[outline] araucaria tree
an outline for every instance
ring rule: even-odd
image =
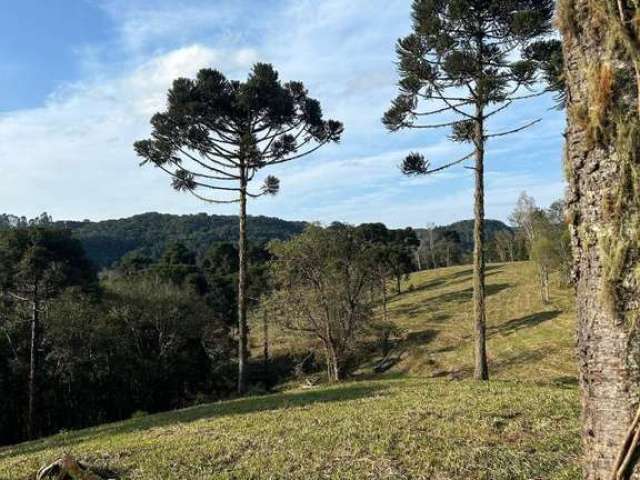
[[[577,293],[578,346],[583,417],[584,480],[608,479],[640,479],[640,469],[637,465],[640,435],[640,330],[638,321],[640,310],[640,104],[640,5],[637,0],[560,0],[558,16],[563,38],[566,68],[568,124],[567,128],[566,171],[569,185],[566,203],[574,257],[573,277]]]
[[[437,172],[475,158],[475,178],[474,278],[475,364],[475,378],[485,380],[489,377],[486,353],[484,254],[484,169],[486,144],[489,139],[516,133],[534,124],[537,120],[507,131],[491,132],[487,130],[487,122],[517,101],[544,94],[548,87],[542,85],[540,80],[546,80],[553,88],[559,85],[558,74],[562,59],[559,41],[550,38],[554,0],[413,0],[413,32],[397,42],[399,81],[399,94],[383,117],[383,123],[391,132],[406,128],[419,129],[450,129],[451,141],[471,144],[471,151],[460,158],[435,167],[420,153],[409,153],[402,165],[402,172],[408,175],[423,175]],[[434,122],[425,122],[430,118],[437,118]]]
[[[299,82],[282,83],[273,67],[267,64],[256,64],[245,82],[229,80],[220,72],[212,69],[201,69],[195,80],[183,78],[176,79],[169,91],[166,111],[155,114],[151,120],[153,130],[150,139],[135,142],[135,150],[144,162],[158,167],[171,177],[173,187],[212,204],[239,203],[239,242],[238,315],[239,359],[238,392],[243,393],[245,389],[247,350],[247,248],[246,205],[247,199],[278,193],[280,180],[272,176],[267,176],[261,188],[251,192],[249,185],[259,170],[266,167],[296,160],[313,152],[329,143],[339,141],[343,128],[341,123],[331,120],[324,120],[319,102],[309,97],[303,84]]]

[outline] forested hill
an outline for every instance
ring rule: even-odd
[[[75,237],[81,241],[89,257],[97,267],[102,268],[110,266],[128,252],[137,250],[155,259],[159,257],[167,245],[176,241],[180,241],[191,250],[199,254],[203,253],[216,241],[236,241],[238,236],[238,216],[209,215],[202,213],[194,215],[175,215],[155,213],[146,213],[122,219],[93,222],[89,221],[57,221],[54,225],[71,229]],[[305,226],[305,222],[291,221],[261,216],[249,217],[248,226],[248,236],[251,241],[260,243],[274,239],[286,239],[301,232]]]
[[[438,226],[435,230],[440,233],[447,231],[454,231],[458,234],[463,250],[471,252],[473,248],[473,238],[474,220],[462,220],[446,226]],[[484,225],[485,237],[489,242],[494,238],[496,233],[502,231],[513,232],[513,229],[501,221],[498,220],[486,219]],[[424,233],[426,229],[415,229],[419,236]]]
[[[203,213],[192,215],[177,215],[154,213],[146,213],[127,218],[94,222],[90,221],[58,221],[54,223],[58,226],[71,229],[75,237],[81,240],[88,256],[98,268],[110,267],[129,251],[138,250],[154,259],[158,259],[167,245],[175,241],[183,242],[187,248],[201,255],[216,241],[238,241],[238,216],[210,215]],[[276,239],[287,239],[302,232],[307,223],[300,221],[289,221],[272,217],[257,216],[248,218],[248,235],[251,242],[261,243]],[[436,227],[442,231],[456,231],[459,235],[463,252],[471,254],[473,243],[473,220],[464,220],[445,226]],[[485,225],[486,239],[492,239],[497,231],[510,230],[508,226],[498,220],[486,220]]]
[[[212,215],[202,213],[191,215],[176,215],[151,212],[120,219],[100,221],[70,221],[62,220],[52,222],[57,227],[70,229],[75,237],[81,241],[89,258],[99,269],[110,267],[128,252],[136,250],[154,259],[158,259],[168,244],[177,241],[184,243],[186,247],[200,255],[204,253],[213,243],[221,241],[238,241],[238,216]],[[298,221],[289,221],[272,217],[257,216],[248,218],[248,234],[251,242],[261,243],[276,239],[287,239],[302,232],[308,222]],[[458,233],[461,261],[471,254],[473,243],[473,220],[463,220],[444,226],[435,227],[436,234],[440,236],[452,231]],[[497,220],[485,220],[485,236],[490,242],[498,231],[511,231],[510,227]],[[17,222],[28,223],[27,219],[10,215],[0,214],[0,228]],[[418,228],[415,233],[424,238],[426,230]]]

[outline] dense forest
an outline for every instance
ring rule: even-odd
[[[70,229],[74,237],[81,241],[88,256],[97,268],[110,267],[125,254],[133,250],[157,260],[167,246],[178,240],[201,257],[213,242],[238,241],[238,220],[236,216],[208,215],[203,213],[194,215],[174,215],[154,213],[147,213],[123,219],[100,221],[55,221],[54,226],[58,228]],[[305,222],[286,221],[281,219],[258,216],[252,217],[249,223],[248,236],[253,243],[264,243],[273,239],[286,239],[304,230]]]

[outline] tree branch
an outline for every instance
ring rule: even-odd
[[[516,133],[526,129],[542,121],[542,118],[539,118],[520,127],[512,130],[493,134],[486,135],[485,137],[486,139],[499,137],[504,136],[505,136]]]

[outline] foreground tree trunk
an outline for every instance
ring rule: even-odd
[[[476,144],[475,165],[475,193],[474,212],[475,216],[474,227],[474,250],[473,289],[475,340],[475,361],[474,378],[478,380],[488,380],[489,376],[486,352],[486,327],[485,304],[485,270],[484,247],[484,131],[483,112],[482,108],[478,108],[476,113],[475,140]]]
[[[563,35],[568,103],[568,115],[566,168],[569,184],[567,199],[567,217],[570,224],[574,261],[573,279],[577,290],[578,343],[583,426],[584,480],[640,479],[636,465],[638,453],[629,440],[639,428],[631,429],[640,396],[639,342],[637,321],[640,304],[640,277],[638,273],[640,232],[639,184],[640,124],[637,104],[637,27],[629,20],[637,17],[637,8],[630,0],[562,0],[559,4],[559,18]]]
[[[238,246],[239,256],[238,293],[238,382],[237,389],[239,394],[244,394],[246,390],[246,368],[248,347],[247,342],[248,338],[247,313],[247,299],[246,295],[247,285],[247,243],[246,220],[246,193],[247,185],[246,174],[246,169],[241,169],[240,192],[239,236],[239,242]]]

